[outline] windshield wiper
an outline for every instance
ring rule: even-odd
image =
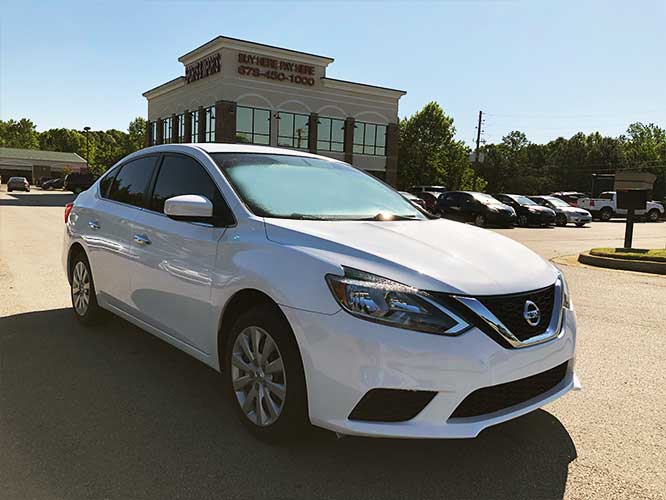
[[[288,216],[288,218],[292,219],[301,220],[329,220],[331,219],[323,216],[312,215],[308,214],[293,213]]]

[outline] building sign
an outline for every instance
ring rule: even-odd
[[[270,80],[308,86],[313,86],[315,82],[314,76],[315,72],[314,66],[305,64],[292,62],[275,58],[244,53],[238,53],[238,73],[241,75]]]
[[[217,53],[191,64],[186,67],[185,75],[186,81],[188,84],[209,76],[216,73],[220,72],[221,68],[220,54]]]

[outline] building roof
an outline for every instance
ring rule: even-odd
[[[0,158],[41,161],[48,161],[70,163],[80,163],[87,164],[86,160],[81,157],[76,153],[48,151],[29,149],[10,148],[0,147]]]

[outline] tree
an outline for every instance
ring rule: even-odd
[[[29,119],[23,118],[19,120],[0,121],[0,146],[12,148],[31,149],[39,149],[39,144],[38,135],[35,124]]]
[[[470,149],[461,141],[454,140],[455,130],[452,118],[446,115],[438,103],[430,102],[421,110],[410,117],[400,121],[400,132],[398,176],[398,185],[404,187],[416,184],[443,185],[450,189],[472,189],[486,183],[475,175],[469,160]]]
[[[128,129],[127,145],[125,149],[126,154],[128,154],[143,148],[145,143],[145,136],[147,123],[145,119],[141,117],[138,117],[130,122]]]
[[[85,149],[85,138],[83,134],[76,130],[70,129],[61,128],[57,129],[49,129],[39,134],[39,144],[40,149],[44,150],[66,152],[73,152],[85,157]]]

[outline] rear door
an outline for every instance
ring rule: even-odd
[[[130,275],[131,304],[137,316],[165,333],[180,340],[202,352],[210,354],[212,348],[216,322],[211,304],[211,290],[218,243],[226,228],[217,223],[207,224],[177,221],[166,216],[163,212],[164,200],[178,195],[195,194],[204,196],[213,202],[214,214],[221,219],[229,220],[229,210],[219,190],[208,171],[195,159],[185,154],[163,154],[154,179],[150,203],[137,219],[131,242],[133,256]]]
[[[117,168],[102,180],[98,197],[93,205],[82,212],[84,228],[84,235],[97,291],[103,300],[122,309],[126,309],[129,301],[129,278],[128,269],[131,261],[130,250],[130,237],[133,222],[139,214],[146,200],[147,191],[157,157],[156,155],[149,155],[129,161]]]
[[[464,221],[464,215],[462,211],[462,200],[461,193],[455,192],[448,193],[444,193],[441,198],[443,211],[448,219],[460,221]]]

